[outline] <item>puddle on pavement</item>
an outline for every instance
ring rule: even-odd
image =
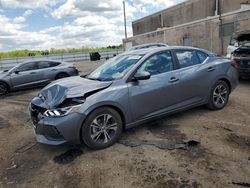
[[[71,149],[67,151],[66,152],[54,157],[54,159],[53,159],[55,163],[62,164],[67,164],[72,162],[79,156],[83,154],[83,151],[79,149],[75,148],[76,149]]]
[[[155,136],[158,138],[162,138],[175,141],[176,142],[181,142],[186,139],[186,135],[183,133],[181,133],[177,128],[180,126],[177,124],[171,122],[173,121],[169,120],[161,120],[154,122],[153,122],[147,125],[146,126],[149,131]]]
[[[160,149],[165,149],[169,150],[178,149],[190,150],[191,148],[196,146],[199,145],[199,142],[194,140],[184,141],[177,143],[173,141],[169,140],[146,140],[134,139],[131,139],[127,140],[120,140],[119,143],[124,145],[126,146],[133,147],[137,147],[143,145],[149,145],[154,146]]]

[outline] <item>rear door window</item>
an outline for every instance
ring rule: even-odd
[[[201,63],[199,58],[194,50],[175,50],[176,55],[179,62],[181,68],[189,67],[195,65],[199,64]]]
[[[41,69],[49,68],[54,67],[60,64],[59,62],[55,62],[45,61],[40,61],[42,62],[38,62],[38,68]]]

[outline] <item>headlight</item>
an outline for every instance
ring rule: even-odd
[[[75,105],[77,106],[72,106],[63,108],[48,110],[44,112],[44,116],[49,117],[58,117],[67,115],[74,112],[78,112],[76,111],[82,106],[80,105]]]

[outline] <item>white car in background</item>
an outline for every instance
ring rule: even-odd
[[[250,31],[245,31],[243,32],[235,33],[231,38],[229,45],[227,49],[227,56],[228,58],[232,58],[232,55],[234,51],[240,47],[245,46],[249,46],[250,42]]]

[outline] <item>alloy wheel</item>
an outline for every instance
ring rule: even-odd
[[[223,85],[222,84],[218,85],[214,90],[213,95],[213,100],[214,104],[218,107],[222,107],[226,104],[228,97],[228,91],[226,87]]]
[[[114,138],[118,128],[118,124],[113,116],[109,114],[103,114],[101,115],[100,115],[93,120],[90,126],[91,135],[90,133],[90,135],[92,140],[96,143],[103,143],[105,144],[109,142]]]
[[[6,93],[8,89],[5,84],[0,84],[0,95],[2,95]]]

